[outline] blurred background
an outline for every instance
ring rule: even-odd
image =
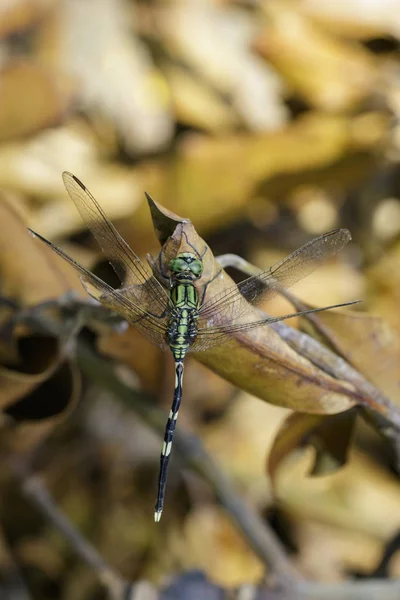
[[[314,237],[338,226],[350,229],[354,240],[344,251],[294,288],[299,298],[317,306],[362,299],[361,310],[382,318],[398,352],[400,283],[400,180],[398,166],[400,147],[400,0],[346,0],[331,3],[303,0],[0,0],[0,252],[1,324],[25,308],[62,297],[69,289],[86,298],[76,275],[58,259],[44,252],[25,230],[25,224],[62,247],[86,266],[107,278],[107,264],[62,186],[61,171],[69,170],[83,181],[138,255],[156,254],[159,248],[143,191],[181,217],[189,218],[216,254],[235,253],[264,269]],[[260,581],[266,568],[215,502],[210,489],[173,456],[163,522],[154,526],[153,511],[161,438],[119,399],[81,375],[73,359],[64,357],[53,338],[2,329],[0,344],[1,453],[5,460],[35,458],[35,465],[57,503],[116,571],[131,581],[147,579],[157,586],[188,569],[201,569],[215,583],[228,587]],[[276,530],[294,562],[308,578],[326,582],[343,580],[351,574],[366,575],[376,568],[386,543],[400,527],[400,489],[383,441],[364,425],[358,429],[349,464],[335,475],[310,480],[306,476],[313,450],[282,468],[277,499],[266,472],[266,458],[274,437],[289,411],[260,401],[237,389],[195,361],[188,361],[180,426],[196,434],[250,505]],[[5,465],[1,470],[0,575],[5,583],[18,572],[30,590],[28,598],[76,600],[104,597],[95,574],[75,554],[66,541],[22,495]],[[170,359],[133,334],[102,333],[97,346],[121,367],[120,376],[138,390],[153,394],[155,403],[169,411],[173,381]],[[273,313],[288,312],[288,304],[278,298],[269,309]],[[393,559],[390,573],[400,575],[400,561]],[[397,403],[399,383],[390,399]]]

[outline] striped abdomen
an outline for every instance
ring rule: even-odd
[[[191,280],[181,280],[173,285],[170,291],[171,315],[166,338],[175,360],[175,381],[174,396],[170,413],[167,421],[161,455],[157,497],[154,516],[156,523],[160,520],[163,508],[168,466],[177,419],[182,396],[183,369],[184,369],[183,361],[190,346],[194,341],[197,333],[196,321],[198,317],[198,294]]]

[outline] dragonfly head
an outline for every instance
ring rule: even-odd
[[[198,258],[195,254],[189,253],[180,253],[174,258],[169,262],[169,269],[174,276],[178,278],[182,277],[191,279],[197,279],[202,276],[203,269],[203,265],[202,260]]]

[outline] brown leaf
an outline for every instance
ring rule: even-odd
[[[320,336],[334,348],[336,352],[342,356],[371,382],[398,405],[400,404],[400,376],[398,367],[400,363],[400,340],[396,332],[385,320],[378,316],[363,314],[358,314],[354,312],[335,312],[328,311],[312,317],[313,324]]]
[[[180,217],[169,210],[163,207],[154,200],[150,195],[146,193],[146,196],[152,219],[154,229],[161,245],[165,244],[170,236],[172,236],[177,225],[188,220],[180,218]]]
[[[198,360],[235,385],[258,397],[276,405],[307,413],[331,414],[349,409],[355,402],[351,397],[353,388],[350,384],[333,378],[328,375],[291,349],[270,327],[266,326],[241,335],[236,335],[228,349],[226,344],[217,346],[205,352],[196,354]]]
[[[39,385],[53,374],[58,366],[59,360],[58,344],[54,338],[50,337],[34,336],[19,338],[18,348],[19,360],[17,364],[12,366],[4,365],[0,366],[0,408],[7,408],[16,401],[26,396]]]
[[[311,520],[329,524],[350,531],[364,532],[376,539],[384,541],[398,532],[398,513],[400,505],[400,494],[397,476],[378,466],[372,460],[353,450],[351,458],[346,467],[328,476],[312,478],[304,476],[308,471],[312,452],[304,454],[299,461],[287,460],[280,470],[277,491],[280,502],[291,515],[299,517],[303,520]]]
[[[259,558],[249,552],[246,544],[221,509],[206,505],[193,511],[186,520],[183,533],[186,544],[185,553],[182,557],[183,564],[188,568],[195,566],[203,569],[210,578],[221,585],[230,587],[241,584],[245,581],[249,583],[258,581],[263,572],[263,565]],[[199,593],[199,599],[204,597]]]
[[[122,3],[100,3],[81,2],[76,3],[59,4],[59,10],[53,11],[53,19],[46,22],[39,38],[41,58],[56,71],[60,69],[76,79],[79,103],[94,121],[99,110],[102,118],[106,120],[106,127],[112,125],[124,143],[125,150],[133,154],[160,151],[170,140],[173,133],[173,124],[169,103],[169,92],[163,76],[154,64],[149,50],[130,25],[129,6]]]
[[[12,2],[6,2],[1,4],[0,9],[0,37],[8,36],[12,34],[19,33],[23,30],[33,25],[39,21],[49,9],[55,5],[57,0],[15,0]]]
[[[3,193],[0,197],[0,270],[3,295],[19,305],[2,317],[2,333],[0,376],[0,408],[14,418],[37,420],[46,419],[62,411],[68,403],[72,387],[64,377],[65,388],[61,390],[60,375],[71,367],[63,367],[62,347],[54,336],[30,335],[28,327],[17,321],[25,307],[32,307],[49,300],[58,298],[69,291],[75,290],[83,296],[79,279],[73,271],[47,248],[38,244],[28,232],[24,223],[22,208],[13,197]],[[48,395],[51,388],[54,395],[51,401],[47,398],[48,415],[44,410],[41,398],[43,394]],[[27,417],[26,408],[29,404],[31,416]],[[54,386],[57,381],[60,389],[56,390]],[[17,418],[15,410],[20,414]]]
[[[26,394],[5,410],[4,414],[6,418],[1,427],[1,449],[10,452],[30,452],[43,437],[47,435],[51,430],[73,410],[77,403],[81,392],[81,375],[76,366],[68,361],[64,361],[55,368],[51,374],[47,372],[40,382],[36,380],[36,385],[32,385],[30,390],[26,389]]]
[[[295,352],[270,327],[265,326],[240,334],[236,334],[229,345],[223,344],[206,351],[195,353],[198,360],[235,385],[273,404],[304,412],[327,414],[339,412],[349,408],[355,403],[351,396],[352,386],[328,375]],[[196,284],[201,298],[205,283],[212,280],[207,291],[208,297],[222,293],[234,284],[231,278],[221,270],[209,247],[197,234],[192,224],[182,220],[161,250],[160,259],[153,262],[153,268],[165,270],[171,257],[179,252],[192,251],[194,247],[203,257],[203,276]],[[170,231],[169,212],[165,211],[165,238]],[[175,224],[175,214],[171,221]]]
[[[186,71],[195,75],[200,91],[196,96],[204,96],[204,88],[210,88],[222,98],[230,98],[226,103],[225,115],[220,115],[220,124],[226,123],[226,114],[228,106],[233,109],[245,126],[258,132],[279,129],[287,121],[288,113],[281,100],[282,86],[278,77],[267,64],[262,64],[250,49],[249,33],[252,29],[251,19],[243,12],[239,20],[235,11],[226,10],[223,4],[213,3],[192,3],[178,2],[159,5],[155,5],[155,14],[158,30],[169,55],[178,64],[186,66]],[[212,122],[216,115],[211,112],[215,102],[203,116],[203,121],[209,117]],[[185,113],[194,111],[188,105]],[[198,104],[197,97],[192,103]]]
[[[300,4],[301,12],[311,18],[314,22],[323,26],[323,28],[337,35],[351,39],[365,39],[382,38],[397,34],[398,29],[397,20],[394,16],[394,6],[391,0],[382,0],[375,2],[351,0],[341,3],[328,3],[317,0],[302,0]]]
[[[312,520],[305,520],[296,522],[296,544],[301,550],[296,566],[304,572],[310,580],[323,581],[340,581],[350,573],[372,573],[376,567],[385,544],[365,533],[325,524]]]
[[[71,268],[70,268],[47,248],[35,241],[26,229],[22,209],[14,197],[3,193],[0,197],[0,274],[2,282],[2,291],[3,295],[18,301],[24,305],[33,305],[60,296],[70,290],[75,290],[82,295],[82,289],[78,278]]]
[[[338,469],[346,463],[355,421],[356,413],[354,408],[339,414],[326,416],[316,415],[306,415],[299,413],[295,413],[286,418],[277,434],[269,454],[267,466],[270,477],[274,483],[282,462],[290,455],[301,447],[309,444],[315,447],[316,453],[314,464],[309,473],[313,475],[329,473]]]
[[[59,123],[65,114],[72,100],[72,85],[67,79],[53,73],[28,60],[15,60],[0,71],[0,83],[2,91],[0,98],[0,141],[26,136]]]
[[[153,161],[142,164],[139,168],[144,188],[163,205],[178,214],[189,214],[198,231],[213,230],[230,225],[246,213],[261,187],[269,197],[280,197],[293,189],[296,184],[306,182],[317,176],[325,182],[326,178],[336,190],[339,181],[359,181],[372,166],[366,154],[379,143],[387,133],[388,119],[381,113],[370,112],[352,120],[344,116],[313,112],[305,114],[280,131],[256,136],[240,133],[223,137],[215,138],[194,134],[184,136],[178,143],[174,156],[160,164]],[[131,220],[131,239],[148,239],[151,233],[148,217],[147,207],[142,205]],[[348,160],[341,169],[337,166],[340,159]]]
[[[265,2],[263,6],[268,20],[264,35],[257,41],[257,50],[264,56],[286,77],[293,89],[314,106],[322,109],[335,111],[348,109],[354,107],[373,89],[376,72],[373,57],[360,47],[352,45],[336,38],[318,28],[292,7],[293,3],[278,0],[279,2]]]
[[[195,75],[187,70],[173,63],[164,65],[164,70],[167,78],[171,93],[174,111],[179,122],[212,133],[220,134],[230,130],[238,125],[238,117],[235,113],[233,107],[222,99],[215,90],[204,85],[204,82],[199,82]]]

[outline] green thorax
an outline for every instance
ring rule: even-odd
[[[195,340],[197,330],[196,321],[198,317],[199,305],[199,298],[197,290],[193,281],[202,276],[203,266],[202,261],[193,254],[189,253],[181,253],[169,262],[169,266],[171,277],[170,297],[171,305],[171,317],[168,328],[167,340],[176,361],[182,361],[184,358],[189,347]]]
[[[199,309],[199,301],[198,294],[193,282],[202,275],[203,267],[202,261],[192,253],[187,252],[179,254],[169,262],[169,268],[171,275],[171,280],[170,297],[173,307],[178,310],[178,315],[180,310],[187,309],[191,311]]]

